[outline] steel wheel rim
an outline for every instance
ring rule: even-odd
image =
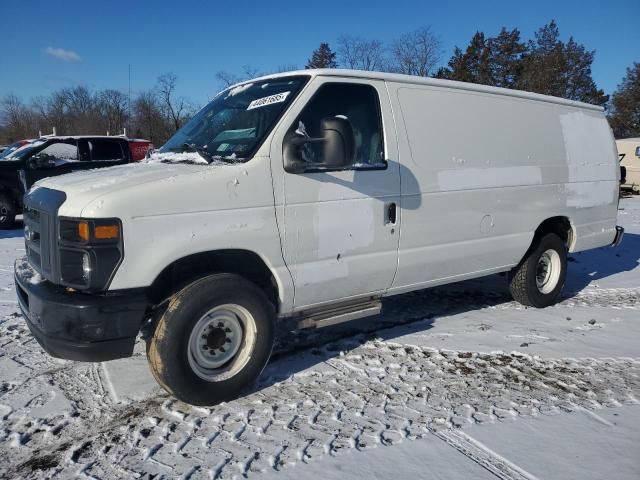
[[[254,318],[249,311],[240,305],[232,304],[223,304],[215,307],[206,312],[196,323],[191,332],[188,345],[188,358],[191,369],[199,377],[209,382],[225,380],[237,374],[248,362],[254,349],[256,341],[256,326]]]
[[[560,256],[556,250],[548,249],[539,258],[536,268],[536,285],[539,291],[544,294],[547,294],[553,291],[556,287],[560,278],[561,266],[561,261]]]

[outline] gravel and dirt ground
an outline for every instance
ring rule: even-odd
[[[194,408],[168,397],[156,386],[146,368],[143,344],[138,344],[134,358],[99,364],[76,363],[49,358],[31,337],[17,308],[12,277],[13,260],[24,253],[21,230],[0,233],[0,478],[24,478],[243,478],[486,478],[521,479],[550,478],[640,478],[640,198],[622,199],[618,222],[627,229],[623,245],[572,255],[564,297],[558,305],[542,310],[525,308],[510,300],[503,277],[496,276],[413,293],[385,300],[383,315],[328,329],[284,335],[259,384],[240,399],[212,408]]]

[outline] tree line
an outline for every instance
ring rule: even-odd
[[[559,29],[554,20],[537,30],[532,39],[523,39],[520,30],[503,27],[494,37],[477,30],[465,48],[455,47],[452,55],[443,66],[443,51],[441,39],[427,26],[401,34],[387,44],[380,40],[351,35],[339,35],[334,49],[324,41],[312,53],[304,68],[344,68],[418,75],[530,91],[605,106],[616,138],[640,136],[640,62],[628,67],[625,77],[610,98],[596,84],[590,71],[596,54],[571,37],[566,42],[561,40]],[[128,135],[150,139],[157,146],[161,145],[196,112],[197,108],[186,99],[176,94],[177,76],[170,72],[159,77],[154,88],[138,93],[131,100],[121,91],[110,89],[94,92],[82,86],[61,89],[45,97],[35,97],[28,105],[15,95],[8,95],[0,100],[0,142],[33,137],[39,132],[49,133],[54,125],[58,134],[92,134],[101,133],[120,134],[126,127]],[[222,88],[259,75],[298,69],[296,65],[281,65],[267,73],[247,64],[239,73],[220,71],[214,76]]]
[[[402,35],[387,45],[378,40],[351,36],[339,36],[335,51],[326,43],[321,43],[309,59],[306,68],[334,68],[339,67],[375,71],[381,71],[439,78],[534,92],[604,106],[607,110],[610,124],[617,138],[640,136],[640,63],[635,63],[628,68],[625,76],[611,97],[598,87],[592,77],[591,68],[596,52],[588,49],[571,37],[564,43],[560,38],[559,28],[554,20],[534,32],[534,38],[524,41],[518,28],[508,29],[504,26],[496,36],[491,37],[479,31],[474,34],[465,48],[456,47],[447,64],[436,69],[441,61],[442,48],[440,40],[427,26]]]
[[[28,105],[15,95],[10,94],[0,99],[0,142],[9,143],[20,139],[36,137],[40,134],[51,134],[54,127],[58,135],[108,134],[118,135],[126,132],[129,137],[141,137],[152,141],[156,146],[160,146],[184,124],[198,109],[186,99],[176,94],[178,77],[173,73],[167,73],[158,77],[156,84],[152,89],[140,92],[130,99],[128,95],[116,89],[107,89],[93,92],[84,86],[68,87],[57,90],[47,96],[34,97]]]

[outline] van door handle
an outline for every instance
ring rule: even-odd
[[[397,210],[395,201],[393,202],[388,205],[387,210],[387,222],[385,223],[395,224],[396,222],[396,214]]]

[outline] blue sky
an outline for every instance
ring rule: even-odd
[[[448,60],[455,46],[465,47],[476,29],[494,36],[502,26],[519,28],[526,39],[550,19],[556,19],[564,40],[571,36],[596,52],[593,75],[599,87],[611,94],[633,61],[640,61],[640,4],[637,0],[585,1],[541,0],[526,2],[473,1],[459,0],[446,2],[361,0],[287,1],[196,2],[189,0],[85,1],[65,0],[52,1],[1,0],[0,15],[3,27],[0,51],[0,96],[13,92],[26,100],[62,87],[81,84],[94,89],[115,88],[127,91],[128,67],[131,63],[133,93],[152,87],[160,74],[171,71],[178,75],[179,93],[197,104],[204,104],[220,87],[214,76],[219,70],[240,71],[244,64],[270,71],[280,65],[304,66],[311,52],[322,40],[334,45],[339,34],[350,34],[390,41],[400,33],[429,24],[443,42],[443,64]]]

